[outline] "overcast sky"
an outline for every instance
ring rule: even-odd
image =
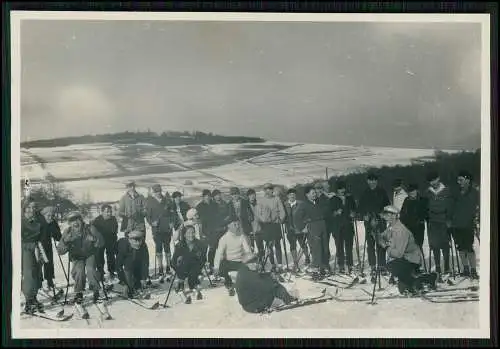
[[[279,141],[403,147],[479,147],[480,120],[481,24],[451,23],[320,23],[121,21],[49,21],[24,20],[21,26],[22,85],[21,108],[21,140],[132,130],[197,130],[228,135],[258,136]]]

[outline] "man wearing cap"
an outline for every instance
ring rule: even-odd
[[[214,270],[214,261],[219,242],[223,235],[226,233],[228,225],[231,220],[231,209],[228,203],[224,201],[222,197],[222,193],[216,188],[212,193],[214,209],[214,220],[213,231],[210,231],[211,235],[207,234],[208,246],[208,253],[207,258],[209,266],[209,273],[212,274]]]
[[[383,233],[379,235],[378,243],[382,245],[387,251],[387,265],[392,274],[398,279],[398,288],[401,294],[409,293],[414,294],[420,286],[417,283],[417,276],[414,274],[421,262],[421,253],[419,248],[415,242],[412,234],[400,221],[398,216],[399,210],[393,206],[386,206],[383,211],[382,217],[387,223],[387,227]],[[436,278],[434,274],[434,283]]]
[[[61,231],[58,223],[55,219],[55,207],[49,206],[41,210],[40,225],[40,240],[46,255],[48,263],[43,264],[43,277],[46,281],[48,291],[55,294],[54,275],[53,246],[51,240],[60,241],[61,237]]]
[[[426,199],[420,196],[418,192],[418,187],[415,183],[408,186],[408,196],[403,203],[400,215],[401,222],[410,230],[414,237],[416,243],[419,247],[423,255],[423,245],[425,234],[425,223],[427,219],[428,212]]]
[[[92,225],[85,224],[80,213],[75,211],[70,213],[67,217],[69,225],[62,234],[62,237],[57,246],[58,255],[63,255],[69,252],[69,258],[73,265],[71,272],[72,277],[75,282],[74,286],[75,298],[74,300],[76,304],[82,304],[83,300],[83,293],[88,279],[89,287],[94,293],[94,302],[101,302],[104,300],[100,292],[101,288],[99,283],[100,277],[98,273],[95,256],[99,249],[104,246],[104,239],[97,229]]]
[[[240,195],[240,190],[236,187],[231,187],[230,192],[231,200],[229,204],[233,214],[239,218],[243,233],[250,243],[250,235],[252,231],[253,212],[250,206],[249,202]]]
[[[145,233],[139,230],[135,230],[129,233],[128,237],[121,238],[118,242],[118,246],[117,262],[118,277],[120,281],[120,285],[115,285],[116,291],[122,293],[123,297],[140,298],[142,291],[146,286],[147,279],[149,278],[149,255],[147,247],[144,242],[145,238]]]
[[[371,279],[374,280],[375,275],[376,253],[383,274],[386,274],[385,265],[385,250],[380,246],[375,243],[375,236],[385,229],[385,222],[381,219],[380,214],[383,211],[384,207],[390,204],[389,198],[385,190],[378,185],[378,176],[373,173],[368,173],[367,180],[368,187],[362,194],[359,201],[359,212],[363,217],[365,228],[365,239],[367,244],[368,262],[371,268]]]
[[[287,191],[288,200],[285,204],[286,216],[287,232],[288,232],[287,236],[293,261],[293,273],[300,273],[299,262],[300,257],[297,252],[297,244],[300,244],[301,253],[306,257],[306,264],[310,264],[309,250],[307,244],[307,240],[305,216],[306,211],[303,200],[297,200],[296,194],[296,190],[292,188]]]
[[[137,230],[146,231],[145,221],[146,209],[146,200],[143,195],[138,193],[135,188],[135,182],[131,182],[127,183],[127,192],[122,197],[119,202],[119,215],[122,219],[121,227],[121,231],[125,233],[125,236],[128,236],[128,233],[133,230]]]
[[[112,208],[110,204],[106,204],[101,206],[101,214],[95,218],[92,224],[104,238],[104,247],[100,249],[96,255],[96,259],[97,267],[102,278],[104,279],[104,274],[105,254],[106,256],[106,261],[109,274],[109,281],[113,281],[116,276],[116,268],[115,263],[117,238],[118,232],[118,223],[116,218],[112,213]]]
[[[235,287],[239,303],[246,312],[253,313],[259,313],[271,307],[275,299],[279,299],[286,304],[289,304],[297,299],[289,294],[285,287],[273,278],[271,274],[267,273],[259,273],[257,270],[258,267],[256,255],[250,255],[244,259],[238,271],[236,278]]]
[[[454,195],[454,198],[451,222],[451,230],[463,267],[463,276],[475,279],[479,278],[476,267],[476,255],[473,247],[474,239],[474,228],[475,220],[479,207],[479,191],[472,186],[472,175],[467,171],[461,170],[457,177],[457,182],[460,188],[458,192]]]
[[[161,185],[157,184],[152,186],[151,194],[146,201],[146,220],[152,229],[152,233],[155,246],[155,253],[156,263],[160,277],[164,276],[163,260],[164,254],[165,252],[165,272],[170,275],[170,265],[171,253],[170,246],[174,221],[171,208],[170,203],[162,193]]]
[[[234,296],[235,292],[232,280],[228,273],[231,271],[237,271],[240,267],[246,255],[251,254],[251,250],[247,239],[243,234],[240,222],[237,216],[231,216],[231,222],[228,226],[227,232],[221,238],[216,252],[214,268],[214,272],[217,276],[219,274],[225,279],[224,284],[228,291],[230,296]]]
[[[429,186],[425,194],[428,205],[428,236],[429,246],[434,257],[435,269],[439,276],[439,282],[442,282],[441,267],[441,253],[442,251],[444,262],[444,274],[450,274],[450,237],[449,232],[452,210],[452,200],[449,188],[442,183],[437,172],[431,172],[426,176]]]
[[[282,271],[281,229],[281,224],[285,223],[286,215],[284,206],[280,198],[276,197],[273,192],[274,186],[270,183],[266,183],[264,186],[264,197],[258,201],[256,209],[256,214],[262,230],[262,235],[263,239],[266,243],[267,253],[269,253],[269,259],[272,265],[272,270],[278,273]],[[277,264],[275,264],[275,255],[276,259]]]
[[[316,197],[317,193],[313,186],[306,186],[304,190],[306,198],[304,202],[305,211],[304,218],[306,225],[303,232],[308,234],[308,241],[311,252],[312,258],[309,271],[312,275],[313,280],[323,279],[329,269],[329,261],[327,257],[329,256],[328,235],[324,215],[324,208],[318,202]]]

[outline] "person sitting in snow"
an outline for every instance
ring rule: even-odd
[[[401,294],[415,294],[421,288],[423,283],[429,283],[434,289],[437,277],[436,273],[419,276],[416,275],[416,271],[421,262],[421,252],[418,246],[415,242],[413,235],[399,220],[399,211],[396,207],[389,205],[384,208],[381,216],[387,223],[387,229],[380,235],[378,243],[383,247],[387,249],[388,260],[387,265],[392,274],[398,279],[398,289]]]
[[[78,212],[74,211],[67,216],[68,226],[63,233],[62,237],[57,246],[58,255],[63,255],[69,252],[69,258],[73,265],[71,275],[75,283],[74,288],[75,295],[74,302],[77,304],[83,304],[83,293],[88,279],[89,287],[94,293],[93,299],[94,303],[101,302],[104,300],[99,282],[100,279],[96,263],[96,254],[100,248],[104,247],[104,239],[97,229],[92,225],[85,224],[82,215]]]
[[[204,245],[200,240],[196,238],[195,227],[188,222],[187,221],[181,231],[179,241],[175,247],[175,251],[172,260],[173,267],[179,280],[178,291],[183,290],[186,297],[186,304],[191,304],[191,295],[194,289],[196,289],[198,300],[202,299],[201,287],[199,279],[203,268],[206,262],[206,249]]]
[[[117,244],[117,254],[116,265],[121,286],[123,286],[121,292],[124,296],[132,298],[140,298],[143,290],[145,289],[149,275],[149,253],[145,242],[145,233],[140,230],[134,230],[126,237],[120,239]]]
[[[216,252],[214,270],[214,275],[220,275],[225,279],[224,284],[228,291],[230,296],[234,296],[235,292],[232,280],[228,273],[231,271],[236,271],[242,266],[242,262],[247,254],[251,254],[251,249],[246,238],[243,233],[239,218],[233,215],[227,231],[221,238]]]
[[[245,311],[251,313],[259,313],[269,308],[277,298],[286,304],[289,304],[297,299],[288,293],[285,287],[272,277],[272,273],[260,273],[258,270],[258,257],[254,255],[250,255],[244,259],[237,273],[235,285],[238,301]]]

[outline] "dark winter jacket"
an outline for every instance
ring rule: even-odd
[[[462,193],[461,191],[456,193],[454,197],[452,211],[452,217],[451,226],[457,228],[461,228],[472,229],[475,222],[475,218],[479,204],[480,200],[480,196],[478,190],[471,186],[466,192]]]
[[[71,261],[78,260],[84,260],[96,253],[98,249],[104,247],[104,239],[98,230],[92,225],[84,224],[80,231],[77,231],[70,226],[63,232],[62,237],[57,246],[57,250],[60,255],[63,255],[69,252],[69,257]]]
[[[21,221],[21,242],[24,244],[33,244],[33,248],[38,241],[40,241],[41,233],[41,225],[39,220],[34,216],[33,219],[29,220],[23,217]]]
[[[345,201],[343,201],[341,197],[337,196],[333,196],[330,200],[330,206],[333,213],[333,217],[332,222],[335,228],[339,228],[339,227],[348,225],[352,225],[353,217],[352,219],[351,214],[356,214],[356,203],[352,195],[347,194],[345,197]],[[336,215],[336,213],[339,209],[343,211],[340,215]]]
[[[252,222],[254,218],[253,211],[250,205],[249,201],[241,198],[236,201],[231,200],[229,203],[232,214],[239,218],[244,234],[249,234],[252,230]]]
[[[374,189],[367,188],[363,193],[359,201],[359,213],[363,216],[373,213],[377,214],[381,213],[386,206],[391,204],[388,196],[385,190],[379,186]]]
[[[308,223],[320,221],[325,221],[324,214],[324,206],[320,204],[317,200],[315,204],[309,200],[305,200],[304,203],[304,209],[305,211],[304,216],[304,220],[306,224]]]
[[[151,195],[147,197],[146,204],[146,219],[148,223],[153,227],[153,231],[158,231],[164,233],[170,231],[170,225],[174,223],[174,218],[172,213],[172,209],[170,201],[163,197],[160,201]]]
[[[218,203],[214,201],[215,207],[215,230],[219,232],[226,231],[228,225],[231,219],[231,207],[227,202],[223,201],[219,203]]]
[[[217,224],[216,217],[217,213],[217,209],[216,204],[211,200],[209,204],[202,201],[196,207],[203,229],[208,234],[214,231]]]
[[[191,208],[191,207],[188,203],[184,201],[180,201],[179,205],[178,205],[174,202],[173,201],[171,205],[172,214],[172,218],[175,230],[176,229],[177,230],[181,224],[187,220],[186,214]]]
[[[333,217],[329,197],[324,194],[322,194],[318,197],[317,197],[316,201],[320,207],[321,211],[323,212],[323,216],[325,220],[326,223],[329,224],[331,223]]]
[[[48,244],[50,247],[51,243],[51,241],[53,238],[56,242],[60,240],[62,236],[61,231],[59,225],[56,220],[53,220],[49,223],[48,224],[42,216],[43,221],[40,222],[40,229],[41,231],[40,240],[44,245]]]
[[[147,280],[149,273],[149,255],[146,244],[142,244],[139,249],[132,248],[128,239],[129,238],[121,238],[117,243],[117,251],[116,266],[120,281],[125,282],[123,271],[127,271],[132,272],[138,276],[140,280]]]
[[[179,266],[180,264],[187,265],[188,269],[195,268],[201,270],[205,264],[206,260],[206,250],[203,243],[199,240],[194,239],[193,244],[193,249],[190,249],[188,245],[184,239],[178,242],[175,247],[175,251],[172,258],[172,265],[175,267]]]
[[[235,288],[239,303],[245,311],[253,313],[260,312],[272,305],[275,295],[274,297],[275,280],[268,274],[263,274],[250,270],[246,265],[242,265],[238,271],[235,284]]]
[[[400,220],[409,230],[413,232],[423,225],[424,225],[428,217],[427,199],[418,196],[415,200],[408,197],[404,200],[400,214]]]
[[[425,196],[427,200],[428,206],[428,217],[429,221],[434,222],[444,223],[451,220],[452,212],[452,200],[449,189],[441,183],[440,189],[439,187],[437,191],[430,187],[426,191]]]
[[[293,206],[293,208],[289,202],[285,202],[286,217],[286,221],[288,233],[299,234],[304,233],[303,231],[306,226],[306,209],[305,204],[302,200],[297,200]]]
[[[117,220],[115,216],[112,216],[108,219],[104,219],[102,215],[97,216],[92,223],[92,224],[101,234],[102,235],[104,239],[116,238],[118,233],[118,224]]]

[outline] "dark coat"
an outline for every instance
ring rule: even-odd
[[[367,188],[363,193],[360,198],[359,203],[359,213],[363,216],[371,214],[380,214],[383,210],[385,206],[390,205],[390,201],[388,196],[385,190],[381,187],[377,187],[373,190]]]
[[[105,220],[102,215],[97,216],[92,223],[92,224],[101,234],[105,240],[116,238],[118,233],[118,224],[117,220],[115,216],[111,216],[109,219]]]
[[[356,207],[356,203],[352,195],[346,194],[344,202],[339,196],[333,196],[330,200],[330,206],[333,213],[334,213],[340,209],[343,211],[340,215],[333,215],[332,222],[335,228],[339,228],[348,225],[352,225],[353,218],[351,218],[351,214],[355,214],[357,209]]]
[[[215,230],[219,232],[225,232],[230,221],[232,212],[231,211],[231,207],[227,202],[223,201],[222,202],[218,203],[214,201],[214,202],[216,209],[216,216],[215,214],[216,219]]]
[[[176,267],[182,264],[191,270],[192,269],[201,270],[206,262],[206,249],[204,244],[199,240],[194,240],[194,245],[192,250],[190,250],[187,244],[183,239],[177,243],[175,247],[175,251],[172,258],[172,265]]]
[[[295,205],[293,207],[287,202],[285,203],[286,217],[286,222],[288,230],[288,233],[302,234],[304,229],[306,225],[306,209],[305,204],[302,200],[297,200]]]
[[[202,201],[196,207],[202,226],[203,230],[209,235],[214,231],[217,224],[216,218],[217,212],[217,208],[216,204],[211,200],[209,204]]]
[[[137,249],[132,248],[128,239],[129,238],[121,238],[117,243],[117,249],[116,268],[121,281],[125,281],[123,278],[123,271],[125,270],[133,273],[141,280],[146,280],[149,275],[149,253],[146,245],[142,244],[140,248],[136,250]]]
[[[472,187],[471,187],[465,192],[457,191],[453,197],[452,216],[451,224],[455,228],[460,228],[471,229],[474,227],[475,221],[476,216],[480,201],[480,196],[478,190]]]
[[[274,289],[276,286],[276,281],[268,274],[260,273],[251,270],[245,265],[243,265],[238,271],[235,284],[235,288],[239,303],[246,312],[256,313],[262,311],[272,305],[275,296]]]
[[[412,233],[419,232],[425,228],[425,222],[428,218],[427,200],[423,197],[418,196],[415,200],[408,197],[404,200],[402,208],[400,214],[400,220]]]
[[[178,229],[181,224],[185,221],[187,220],[186,214],[191,208],[191,207],[188,203],[184,201],[180,201],[179,206],[174,202],[173,201],[171,206],[174,228]],[[182,217],[182,221],[180,216],[179,215],[179,211]]]

